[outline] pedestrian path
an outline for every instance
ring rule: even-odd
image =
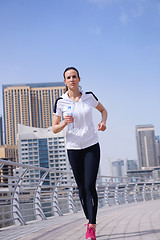
[[[153,200],[151,201],[140,202],[134,203],[121,205],[117,206],[105,207],[101,208],[98,212],[97,223],[97,229],[96,233],[97,237],[97,240],[160,240],[160,200]],[[34,222],[23,226],[15,226],[6,228],[0,230],[0,240],[74,240],[85,239],[85,235],[86,227],[84,226],[85,222],[83,212],[78,212],[80,213],[70,214],[59,217],[53,217],[47,220]]]

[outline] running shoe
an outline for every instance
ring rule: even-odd
[[[86,239],[88,239],[89,229],[89,223],[84,225],[87,226],[86,237]]]
[[[87,228],[86,239],[91,240],[96,240],[95,231],[95,229],[91,227],[87,226]]]

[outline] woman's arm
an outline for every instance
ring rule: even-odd
[[[64,129],[68,123],[72,123],[74,119],[73,117],[69,115],[65,116],[63,121],[60,122],[61,118],[61,117],[54,114],[52,117],[52,129],[53,133],[57,133]]]
[[[100,123],[98,125],[98,130],[101,131],[105,131],[106,129],[106,122],[108,114],[107,111],[101,103],[99,102],[96,108],[99,112],[101,112],[102,119]]]
[[[61,121],[60,123],[61,117],[57,116],[54,114],[52,117],[52,129],[53,133],[57,133],[61,131],[62,129],[63,131],[63,128],[68,124],[64,121]]]

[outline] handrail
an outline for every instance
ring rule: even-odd
[[[2,164],[9,165],[17,167],[27,168],[30,169],[39,170],[51,172],[56,173],[61,173],[61,171],[57,170],[52,170],[54,169],[48,168],[38,167],[33,165],[23,164],[15,162],[5,160],[1,159],[0,158],[0,163]],[[70,172],[65,171],[65,172],[70,174]]]
[[[81,205],[79,200],[77,187],[73,177],[72,172],[64,171],[48,168],[38,167],[30,165],[13,162],[0,159],[0,227],[4,227],[12,225],[22,225],[26,224],[30,221],[37,220],[43,220],[56,215],[60,216],[67,213],[74,213],[81,210]],[[108,206],[115,204],[128,204],[132,202],[153,200],[159,198],[160,198],[160,179],[133,178],[135,179],[124,177],[102,176],[98,176],[96,185],[98,194],[99,207]],[[19,169],[19,175],[11,176],[7,175],[2,169],[7,166]],[[55,184],[51,186],[50,181],[51,173],[60,175],[56,177]],[[34,178],[29,174],[30,170],[36,170],[39,174]]]

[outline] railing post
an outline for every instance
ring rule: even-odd
[[[130,202],[128,200],[128,188],[129,182],[126,182],[125,190],[124,191],[124,195],[125,203],[126,203]]]
[[[142,191],[142,195],[143,201],[146,201],[146,179],[143,185]]]
[[[108,197],[109,191],[109,182],[108,180],[106,187],[105,188],[104,195],[105,205],[109,206],[109,195]]]
[[[154,200],[154,196],[153,192],[154,188],[154,181],[153,179],[152,184],[150,193],[151,195],[151,199]]]
[[[97,179],[96,184],[96,190],[98,194],[98,187],[100,180],[101,179]],[[101,205],[99,197],[98,198],[98,206],[101,207]]]
[[[62,216],[63,215],[61,210],[59,206],[58,199],[58,188],[60,184],[60,180],[61,181],[63,177],[63,173],[58,180],[56,184],[56,186],[53,192],[53,198],[52,202],[53,206],[53,211],[55,216]]]
[[[1,163],[0,166],[0,170],[3,168],[4,164]]]
[[[48,174],[48,172],[45,172],[42,176],[37,187],[34,199],[34,205],[35,213],[37,220],[42,220],[46,219],[46,218],[42,209],[41,201],[40,200],[40,196],[42,185],[44,181],[44,180]]]
[[[73,189],[74,181],[73,181],[69,189],[68,198],[68,204],[69,212],[72,213],[76,213],[77,211],[77,210],[73,202]]]
[[[14,192],[12,198],[12,212],[14,220],[16,225],[19,225],[19,222],[21,225],[25,225],[26,223],[21,213],[20,206],[19,198],[20,190],[21,185],[24,177],[26,173],[29,170],[26,168],[19,177],[19,178],[14,189]]]
[[[138,183],[136,181],[134,188],[134,201],[137,202],[138,201],[137,198],[137,189]]]
[[[115,189],[115,193],[114,196],[116,204],[119,205],[120,203],[118,199],[118,190],[119,186],[118,182]]]

